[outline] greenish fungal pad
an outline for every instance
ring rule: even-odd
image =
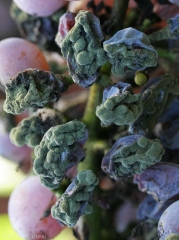
[[[4,105],[4,109],[7,113],[18,114],[29,108],[41,108],[50,103],[53,103],[58,101],[61,92],[65,91],[67,89],[66,85],[62,82],[63,76],[61,77],[62,79],[59,78],[52,73],[47,71],[36,69],[31,68],[25,70],[18,73],[11,79],[9,81],[6,85],[6,99]]]
[[[145,169],[154,164],[162,159],[162,155],[164,154],[164,150],[162,145],[158,139],[151,140],[141,135],[131,135],[118,139],[112,147],[103,158],[101,168],[102,166],[103,171],[107,173],[110,177],[116,180],[123,178],[130,177],[136,174],[141,174]]]
[[[129,128],[129,132],[132,134],[140,134],[145,135],[150,132],[151,132],[157,123],[159,118],[162,114],[164,110],[168,108],[173,100],[179,95],[179,88],[178,79],[173,75],[169,73],[168,73],[164,75],[164,76],[149,80],[147,85],[145,85],[141,94],[142,94],[142,100],[143,110],[141,114],[136,121],[135,121],[131,124]]]
[[[65,192],[52,208],[51,211],[52,217],[59,220],[65,224],[70,227],[73,227],[77,222],[80,216],[92,213],[93,209],[90,203],[92,197],[92,193],[96,185],[98,184],[99,180],[91,170],[86,170],[77,174],[77,175],[72,182],[68,187]]]
[[[79,12],[75,18],[76,23],[67,34],[63,40],[60,40],[61,49],[63,56],[67,62],[69,73],[72,77],[74,82],[75,82],[82,87],[86,88],[91,86],[96,80],[99,75],[99,68],[107,62],[107,58],[104,50],[101,46],[101,44],[103,37],[102,31],[100,27],[100,23],[98,18],[90,12],[83,10]],[[56,41],[59,39],[57,37]]]
[[[128,84],[120,82],[121,83],[115,84],[106,88],[105,89],[103,93],[103,98],[102,102],[96,109],[96,114],[101,121],[101,125],[104,126],[108,126],[112,124],[113,123],[117,125],[125,125],[123,124],[129,125],[135,121],[140,115],[143,109],[142,103],[142,99],[140,94],[133,94],[132,87],[130,84]]]
[[[142,70],[143,70],[148,67],[153,67],[157,65],[157,60],[158,56],[157,52],[150,43],[149,39],[148,39],[147,35],[135,29],[130,27],[119,31],[111,38],[108,40],[103,42],[103,47],[106,52],[108,56],[108,61],[112,64],[112,68],[111,70],[114,75],[122,75],[127,73],[131,71]]]
[[[33,169],[36,175],[40,175],[41,183],[48,188],[53,189],[58,188],[65,175],[67,170],[77,164],[85,157],[85,153],[83,147],[88,136],[88,132],[86,128],[85,124],[77,120],[73,120],[73,121],[60,125],[51,128],[47,131],[39,145],[36,146],[34,150],[35,157]]]
[[[34,113],[34,116],[23,119],[17,126],[11,129],[10,136],[11,142],[17,146],[22,146],[26,144],[28,146],[33,148],[34,147],[39,144],[42,139],[44,135],[51,127],[62,123],[62,118],[60,114],[54,110],[50,109],[39,109],[38,111]]]

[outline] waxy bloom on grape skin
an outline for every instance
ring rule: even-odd
[[[179,238],[179,201],[175,201],[177,202],[172,203],[163,213],[159,220],[158,224],[158,228],[159,240],[178,240]]]
[[[56,51],[59,49],[58,48],[54,42],[55,37],[58,29],[58,22],[53,18],[54,16],[53,15],[44,17],[40,17],[36,15],[31,15],[22,11],[13,1],[10,10],[10,15],[11,17],[16,23],[20,33],[23,37],[24,38],[33,43],[41,49],[43,50],[52,51]]]
[[[140,220],[144,220],[149,219],[155,222],[158,222],[162,214],[168,206],[172,204],[175,200],[168,200],[163,203],[157,202],[151,195],[147,195],[144,199],[139,205],[137,211],[137,219]]]
[[[22,239],[27,239],[34,240],[36,236],[39,237],[35,239],[42,239],[51,240],[59,234],[65,226],[59,223],[49,214],[44,215],[45,212],[50,211],[51,208],[55,203],[57,199],[54,193],[48,189],[41,185],[39,178],[36,176],[28,176],[15,188],[10,197],[8,205],[8,211],[9,219],[13,227]],[[4,235],[7,236],[13,236],[11,235]]]
[[[62,0],[53,0],[53,5],[51,0],[25,0],[27,1],[21,0],[13,0],[17,5],[17,6],[25,12],[26,12],[31,15],[42,16],[49,16],[65,5],[66,1]]]
[[[24,39],[15,37],[10,37],[12,38],[7,38],[0,41],[0,81],[3,88],[4,89],[6,84],[8,83],[9,79],[13,78],[18,72],[25,70],[29,68],[34,68],[41,69],[47,71],[49,71],[49,66],[42,51],[34,44]]]

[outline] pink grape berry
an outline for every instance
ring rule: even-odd
[[[172,234],[178,235],[178,238],[176,239],[179,239],[179,201],[177,201],[172,204],[164,211],[159,220],[158,227],[158,232],[160,239],[161,240],[171,239],[168,237]]]
[[[64,14],[63,14],[61,18],[60,19],[59,24],[58,31],[61,35],[63,39],[75,24],[75,18],[77,14],[68,12]]]
[[[49,67],[47,62],[41,50],[34,44],[24,39],[20,38],[8,38],[1,41],[0,42],[0,80],[1,84],[5,86],[9,79],[11,78],[19,72],[28,68],[35,68],[42,69],[48,71]]]
[[[8,206],[8,213],[12,226],[20,236],[24,239],[35,239],[34,236],[36,236],[36,239],[42,239],[51,240],[61,232],[64,227],[55,219],[51,215],[51,208],[55,203],[57,199],[55,195],[48,189],[41,185],[40,180],[37,176],[29,176],[17,186],[11,194]]]
[[[66,1],[62,0],[13,0],[20,9],[27,13],[31,15],[42,16],[40,17],[49,16],[55,12],[66,4]]]

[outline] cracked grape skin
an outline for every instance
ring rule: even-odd
[[[59,220],[65,224],[70,227],[73,227],[77,222],[80,216],[92,213],[93,209],[90,203],[92,197],[92,193],[95,187],[98,183],[99,181],[98,179],[92,171],[93,170],[85,170],[81,172],[77,174],[77,175],[72,182],[68,187],[65,192],[52,208],[51,211],[52,217]]]
[[[6,85],[6,99],[4,105],[4,110],[9,113],[18,114],[29,108],[41,108],[50,103],[57,102],[60,96],[60,93],[66,90],[67,88],[63,82],[63,76],[59,77],[55,76],[52,72],[45,71],[37,69],[30,69],[25,70],[18,73],[11,79],[9,81]]]
[[[112,68],[111,70],[114,75],[122,75],[132,71],[141,70],[143,70],[148,67],[155,67],[157,64],[157,60],[158,56],[157,52],[150,43],[150,42],[147,36],[143,33],[135,29],[130,27],[131,28],[126,28],[117,32],[113,37],[108,40],[103,42],[103,47],[108,56],[108,61],[112,64]]]
[[[142,103],[141,94],[134,94],[132,90],[132,86],[130,84],[122,83],[124,82],[120,82],[116,84],[108,87],[104,89],[102,102],[96,109],[96,113],[97,117],[101,120],[101,125],[104,126],[108,126],[113,123],[117,125],[125,125],[123,124],[129,125],[135,121],[140,115],[142,111],[143,108]]]
[[[147,83],[142,90],[142,96],[143,110],[141,114],[137,120],[132,123],[129,127],[129,130],[130,134],[140,134],[145,135],[150,132],[151,132],[157,123],[159,118],[162,114],[164,110],[165,110],[169,107],[171,103],[179,94],[179,88],[178,79],[173,75],[169,73],[167,73],[161,77],[153,78],[148,81],[148,85]]]
[[[153,165],[157,162],[161,160],[164,153],[164,150],[162,145],[158,139],[151,140],[141,135],[134,134],[136,135],[131,135],[118,139],[112,147],[103,158],[101,166],[102,170],[108,174],[112,178],[116,180],[123,178],[130,177],[137,173],[140,174],[147,168],[151,165]]]
[[[34,116],[23,119],[17,126],[11,129],[10,136],[11,141],[14,145],[18,146],[22,146],[26,144],[28,146],[33,148],[40,143],[45,133],[52,127],[57,125],[62,124],[62,119],[61,114],[52,109],[47,109],[43,108],[45,109],[39,109],[36,113],[35,111]]]
[[[99,68],[107,62],[107,58],[105,54],[104,50],[101,46],[101,42],[104,38],[100,27],[100,23],[98,18],[90,12],[82,10],[77,15],[75,18],[76,23],[72,29],[68,33],[65,37],[61,44],[61,50],[63,56],[67,62],[69,73],[73,79],[73,81],[79,85],[84,88],[90,87],[96,80],[99,75]]]
[[[46,186],[47,188],[54,189],[59,187],[65,175],[67,170],[77,164],[85,157],[85,153],[83,147],[88,136],[88,132],[86,128],[85,124],[77,120],[74,120],[67,123],[50,128],[46,133],[43,138],[39,145],[36,146],[34,150],[35,158],[33,167],[35,174],[40,176],[41,181],[42,185]]]

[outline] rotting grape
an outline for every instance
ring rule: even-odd
[[[28,177],[17,186],[11,194],[8,206],[8,213],[11,223],[13,227],[20,236],[24,239],[34,239],[35,234],[39,238],[37,239],[42,239],[51,240],[61,232],[64,227],[51,216],[50,211],[51,207],[56,201],[56,196],[49,190],[41,185],[39,178],[35,176]]]

